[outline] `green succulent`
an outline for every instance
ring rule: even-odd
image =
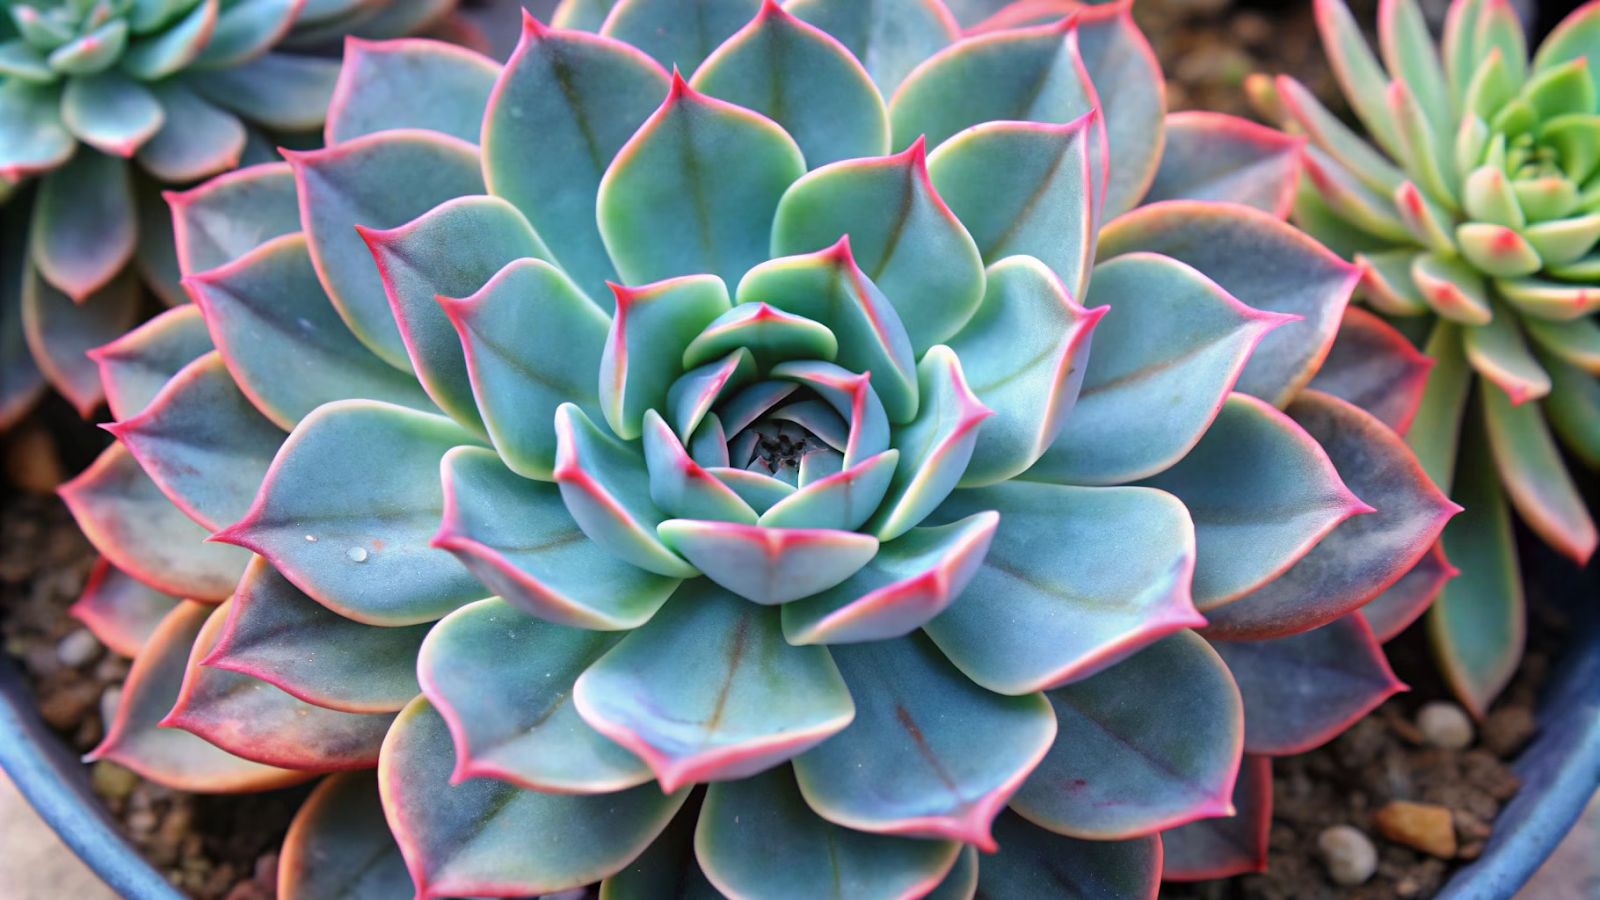
[[[173,199],[184,282],[194,299],[97,352],[120,441],[61,493],[107,561],[77,613],[137,659],[106,741],[95,753],[181,790],[252,791],[330,774],[296,818],[282,855],[282,898],[527,896],[601,881],[601,896],[1040,898],[1086,883],[1101,897],[1153,897],[1160,879],[1202,878],[1264,866],[1271,757],[1319,745],[1398,689],[1363,607],[1383,595],[1382,631],[1421,610],[1400,583],[1454,513],[1395,433],[1420,401],[1421,358],[1381,321],[1344,309],[1360,272],[1284,222],[1300,172],[1300,141],[1228,116],[1165,113],[1160,72],[1125,3],[1088,10],[1027,2],[963,30],[939,0],[624,0],[606,12],[567,2],[552,27],[529,18],[507,66],[429,41],[370,45],[347,57],[328,147],[225,175]]]
[[[1254,81],[1255,96],[1284,126],[1309,138],[1305,187],[1296,203],[1295,220],[1333,249],[1365,266],[1361,294],[1372,307],[1409,329],[1437,364],[1410,441],[1430,475],[1469,510],[1444,535],[1443,551],[1465,574],[1445,587],[1428,621],[1446,676],[1470,710],[1481,716],[1516,670],[1525,634],[1522,588],[1506,500],[1541,538],[1581,566],[1597,546],[1596,527],[1566,468],[1559,444],[1589,465],[1600,464],[1600,331],[1592,316],[1600,303],[1600,82],[1588,59],[1600,60],[1600,5],[1589,3],[1567,17],[1529,60],[1522,25],[1506,0],[1454,0],[1449,9],[1441,47],[1435,47],[1415,0],[1383,0],[1377,21],[1380,53],[1374,56],[1343,0],[1316,0],[1317,23],[1335,75],[1371,143],[1354,133],[1291,77]]]
[[[170,214],[161,194],[164,187],[190,184],[237,166],[274,159],[277,143],[316,146],[340,67],[334,53],[346,35],[386,39],[434,26],[451,13],[456,0],[45,0],[29,3],[7,1],[0,36],[0,358],[0,430],[22,415],[48,383],[87,415],[104,401],[96,367],[84,352],[124,333],[141,319],[141,277],[168,306],[186,302],[173,249]]]

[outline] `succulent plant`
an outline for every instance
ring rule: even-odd
[[[1225,115],[1165,114],[1160,72],[1125,3],[1088,9],[1028,2],[962,28],[939,0],[623,0],[605,14],[569,1],[549,28],[530,18],[507,66],[429,41],[360,45],[348,54],[327,148],[227,174],[173,198],[180,261],[196,305],[171,310],[97,353],[120,441],[61,493],[108,562],[78,615],[139,655],[99,757],[184,790],[251,791],[330,774],[297,817],[282,854],[282,897],[526,896],[602,881],[601,896],[853,896],[1034,897],[1093,882],[1096,896],[1153,897],[1158,882],[1263,866],[1270,758],[1324,742],[1399,688],[1361,607],[1384,594],[1384,629],[1421,610],[1394,591],[1454,512],[1392,429],[1414,413],[1426,364],[1388,325],[1345,307],[1360,272],[1284,222],[1300,172],[1300,141]]]
[[[1450,5],[1441,46],[1436,48],[1415,0],[1383,0],[1377,18],[1379,53],[1374,55],[1343,0],[1316,0],[1317,22],[1334,74],[1370,142],[1350,129],[1293,78],[1256,76],[1250,85],[1258,105],[1287,128],[1308,138],[1305,187],[1296,203],[1294,220],[1334,250],[1364,266],[1360,295],[1378,312],[1403,324],[1437,363],[1410,442],[1430,475],[1468,509],[1444,534],[1442,550],[1465,574],[1445,587],[1428,621],[1448,681],[1471,710],[1481,716],[1515,671],[1524,639],[1523,596],[1506,500],[1546,543],[1582,565],[1597,546],[1596,527],[1566,468],[1557,440],[1586,464],[1600,463],[1599,330],[1591,314],[1600,306],[1600,190],[1600,88],[1587,60],[1600,58],[1600,4],[1588,3],[1559,25],[1530,60],[1521,23],[1506,0],[1456,0]],[[1437,553],[1423,563],[1438,572]]]
[[[188,185],[239,165],[273,159],[277,142],[315,145],[340,67],[334,50],[346,34],[385,39],[439,26],[456,0],[42,0],[5,3],[0,42],[0,216],[0,430],[22,415],[48,383],[87,415],[103,402],[96,366],[84,352],[121,335],[141,319],[141,277],[168,306],[186,302],[173,252],[170,215],[160,193],[166,185]]]

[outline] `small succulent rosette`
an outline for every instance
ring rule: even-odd
[[[1343,0],[1316,0],[1317,21],[1335,76],[1368,137],[1358,136],[1287,75],[1251,83],[1260,106],[1294,132],[1307,136],[1306,185],[1296,204],[1294,220],[1332,249],[1365,266],[1361,294],[1374,309],[1403,323],[1437,364],[1410,442],[1429,474],[1468,510],[1445,533],[1442,551],[1466,573],[1444,590],[1429,623],[1446,675],[1466,706],[1481,716],[1517,669],[1525,632],[1522,589],[1507,503],[1552,547],[1583,565],[1598,542],[1595,525],[1566,468],[1559,444],[1590,466],[1600,464],[1600,331],[1592,315],[1600,303],[1600,90],[1594,65],[1600,65],[1600,4],[1589,3],[1560,23],[1530,60],[1522,27],[1510,4],[1501,0],[1456,0],[1450,6],[1441,47],[1435,47],[1415,0],[1383,0],[1378,17],[1379,54],[1372,53]]]
[[[329,118],[330,146],[220,177],[174,199],[185,284],[195,298],[97,353],[117,421],[117,445],[62,493],[107,560],[77,614],[137,658],[116,719],[96,754],[180,789],[243,792],[335,773],[316,789],[288,835],[280,883],[283,898],[527,896],[603,881],[603,897],[709,896],[1036,898],[1092,882],[1099,897],[1153,897],[1160,879],[1210,877],[1264,866],[1272,757],[1320,745],[1399,688],[1378,643],[1427,601],[1400,583],[1454,513],[1392,427],[1415,413],[1427,362],[1376,317],[1344,310],[1360,272],[1284,222],[1300,172],[1300,140],[1226,116],[1164,113],[1163,79],[1127,5],[1007,9],[967,30],[938,0],[625,0],[603,15],[569,2],[549,28],[530,18],[505,68],[459,48],[419,41],[354,46]]]
[[[96,366],[84,353],[123,334],[142,318],[141,278],[167,306],[187,302],[174,256],[171,217],[161,193],[165,186],[188,185],[239,165],[275,159],[278,142],[315,143],[340,71],[336,53],[345,35],[384,39],[439,27],[452,13],[456,0],[44,0],[6,3],[0,22],[0,238],[0,430],[22,416],[48,385],[58,390],[87,416],[104,401]]]

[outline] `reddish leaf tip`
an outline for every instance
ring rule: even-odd
[[[543,40],[552,30],[524,7],[522,11],[522,24],[524,37],[537,40]]]

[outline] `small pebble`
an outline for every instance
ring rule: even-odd
[[[1330,877],[1337,884],[1343,886],[1356,886],[1366,883],[1376,872],[1378,861],[1377,851],[1371,840],[1362,831],[1347,825],[1340,825],[1325,829],[1318,837],[1318,847]]]
[[[1438,805],[1405,801],[1393,801],[1378,810],[1374,815],[1379,833],[1387,839],[1443,859],[1455,858],[1458,848],[1452,813],[1448,808]]]
[[[1538,731],[1538,726],[1533,712],[1525,706],[1506,706],[1491,712],[1484,723],[1482,737],[1483,745],[1495,754],[1504,758],[1510,758],[1523,748]]]
[[[57,657],[62,664],[70,668],[79,668],[97,659],[101,651],[101,644],[88,629],[79,629],[70,633],[59,641],[56,648]]]
[[[102,693],[99,702],[99,710],[102,721],[109,727],[110,723],[114,720],[122,698],[123,689],[121,685],[113,684],[106,687]]]
[[[1416,724],[1428,744],[1442,749],[1459,750],[1467,748],[1474,742],[1474,726],[1469,716],[1459,705],[1446,701],[1433,701],[1424,705],[1417,714]]]
[[[97,794],[111,800],[122,800],[132,793],[138,782],[138,778],[131,770],[107,760],[100,760],[94,764],[91,773],[92,785]]]

